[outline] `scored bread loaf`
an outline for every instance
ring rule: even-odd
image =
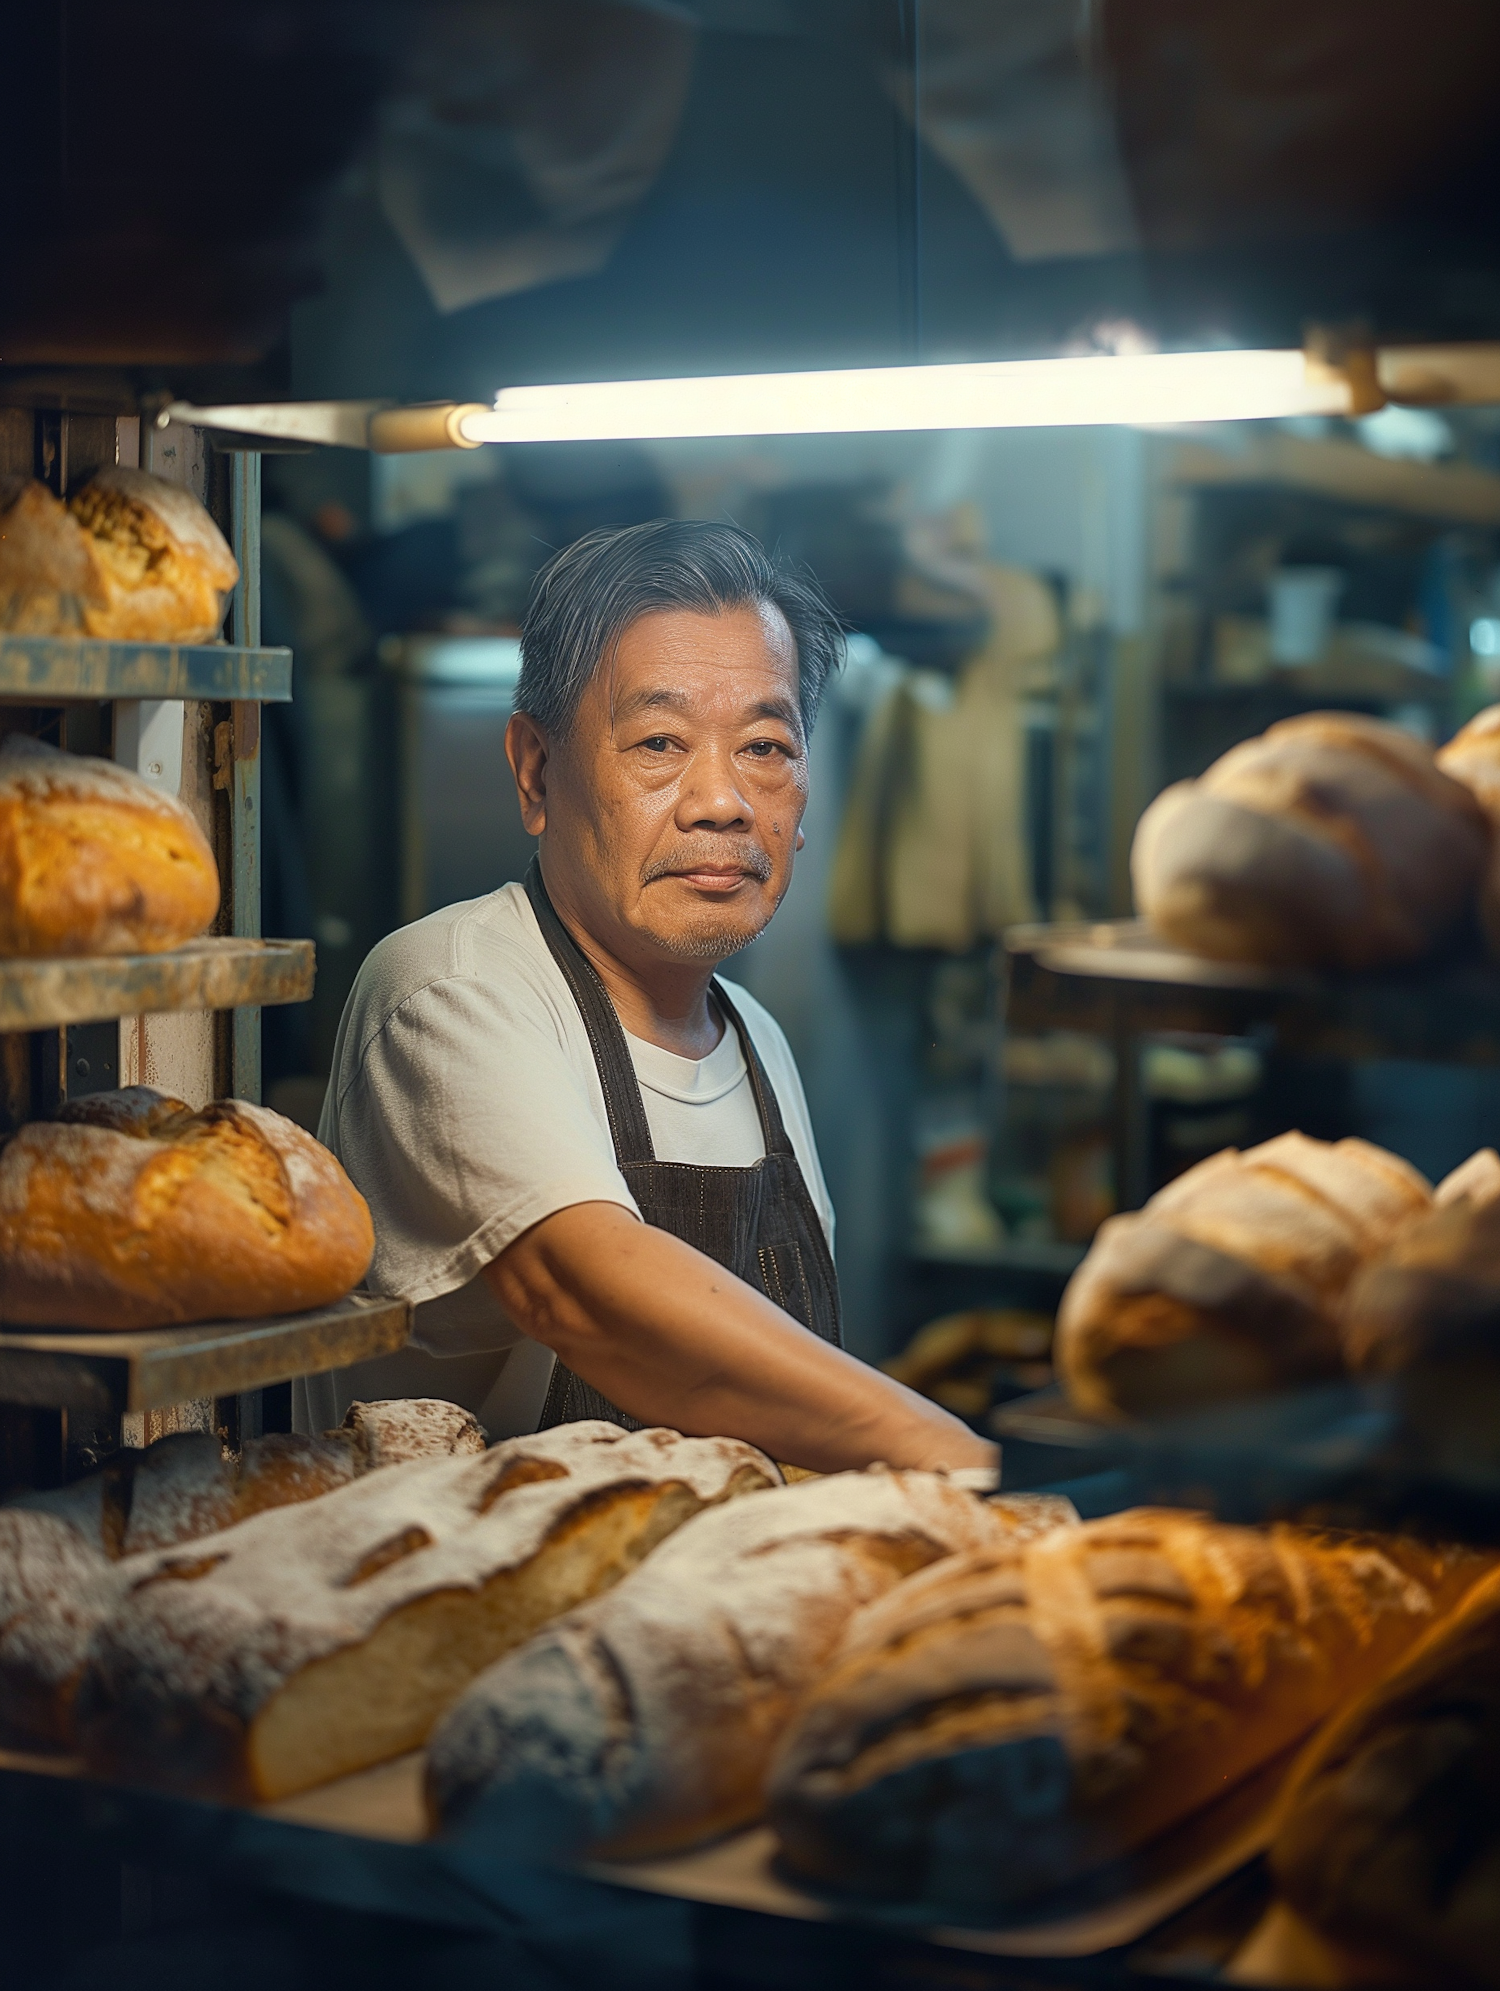
[[[1135,833],[1130,867],[1138,909],[1157,931],[1184,948],[1216,959],[1356,969],[1420,958],[1456,930],[1468,913],[1491,844],[1487,819],[1470,789],[1440,770],[1429,747],[1394,726],[1354,714],[1327,712],[1291,718],[1228,751],[1198,779],[1169,786],[1145,811]]]
[[[436,1399],[352,1405],[342,1427],[319,1438],[277,1433],[248,1441],[238,1454],[226,1453],[215,1435],[199,1432],[173,1433],[143,1451],[124,1451],[96,1473],[60,1489],[17,1496],[0,1508],[0,1733],[13,1743],[66,1748],[73,1743],[72,1704],[91,1636],[129,1590],[142,1556],[218,1532],[260,1512],[316,1498],[363,1473],[419,1457],[472,1456],[485,1450],[484,1432],[466,1410]]]
[[[1401,1666],[1336,1718],[1300,1759],[1289,1785],[1270,1861],[1280,1892],[1320,1934],[1364,1957],[1394,1958],[1400,1983],[1453,1981],[1500,1986],[1500,1817],[1495,1800],[1500,1748],[1500,1571],[1477,1583],[1456,1613],[1428,1633]]]
[[[1487,1567],[1475,1553],[1280,1526],[1261,1532],[1171,1510],[1139,1509],[941,1564],[862,1613],[789,1729],[772,1773],[770,1811],[784,1857],[799,1876],[850,1893],[990,1905],[1037,1896],[1128,1854],[1296,1743],[1345,1698],[1381,1676]]]
[[[482,1457],[396,1465],[305,1505],[258,1516],[231,1530],[133,1564],[130,1592],[94,1634],[77,1701],[77,1731],[89,1761],[100,1772],[233,1801],[280,1797],[414,1749],[472,1678],[551,1619],[613,1584],[702,1507],[777,1483],[772,1463],[745,1443],[584,1422],[501,1443]]]
[[[239,578],[238,565],[210,515],[188,489],[132,467],[102,468],[63,505],[38,481],[11,479],[0,490],[0,629],[31,635],[83,635],[117,640],[198,643],[214,640],[222,626],[228,594]]]
[[[364,1276],[374,1250],[368,1208],[332,1154],[290,1120],[240,1100],[219,1101],[197,1112],[148,1088],[137,1087],[71,1101],[53,1122],[29,1122],[0,1150],[0,1319],[27,1324],[126,1329],[307,1310],[344,1296]]]
[[[1492,830],[1491,847],[1479,886],[1478,897],[1479,922],[1491,954],[1500,955],[1500,704],[1485,709],[1468,722],[1436,756],[1437,768],[1470,789],[1488,819]]]
[[[62,752],[27,736],[13,735],[0,750],[0,955],[26,957],[157,952],[176,947],[206,930],[218,909],[221,888],[212,850],[188,807],[114,762]]]
[[[1160,1414],[1334,1374],[1340,1369],[1340,1321],[1349,1280],[1403,1220],[1430,1207],[1431,1191],[1424,1178],[1403,1159],[1356,1138],[1331,1144],[1290,1132],[1244,1152],[1229,1148],[1186,1171],[1134,1212],[1107,1220],[1063,1295],[1053,1357],[1071,1402],[1092,1416],[1112,1418]]]
[[[816,1677],[853,1613],[913,1572],[946,1556],[1075,1516],[1066,1502],[1023,1498],[989,1505],[935,1474],[878,1470],[823,1477],[694,1520],[618,1589],[565,1617],[480,1677],[436,1729],[429,1752],[428,1797],[435,1818],[449,1825],[478,1817],[487,1844],[519,1853],[598,1851],[628,1857],[679,1847],[743,1824],[761,1813],[767,1763],[798,1696]]]

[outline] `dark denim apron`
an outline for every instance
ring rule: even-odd
[[[657,1160],[624,1031],[601,979],[566,930],[549,899],[535,858],[524,881],[540,930],[577,1003],[595,1059],[618,1165],[645,1221],[675,1235],[731,1271],[822,1338],[842,1344],[836,1273],[821,1222],[785,1128],[773,1088],[747,1029],[717,980],[711,984],[714,1003],[739,1037],[762,1127],[766,1154],[749,1168],[713,1167]],[[548,1392],[539,1427],[601,1417],[633,1430],[642,1427],[558,1362]]]

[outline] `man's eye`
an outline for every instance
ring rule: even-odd
[[[758,740],[747,743],[746,751],[758,757],[763,758],[785,751],[778,742],[771,740]]]
[[[655,752],[664,752],[669,749],[670,741],[667,736],[650,736],[640,743],[648,750]]]

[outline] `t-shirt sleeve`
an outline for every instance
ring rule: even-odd
[[[525,984],[502,990],[471,976],[454,975],[431,982],[406,997],[366,1042],[330,1113],[331,1143],[370,1207],[377,1241],[371,1286],[422,1302],[463,1286],[528,1228],[559,1210],[584,1201],[614,1202],[639,1215],[589,1092],[564,1050],[546,1006]]]

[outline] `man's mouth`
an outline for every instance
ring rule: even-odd
[[[700,866],[674,871],[670,875],[698,890],[727,894],[754,875],[743,867],[738,865],[730,867]]]

